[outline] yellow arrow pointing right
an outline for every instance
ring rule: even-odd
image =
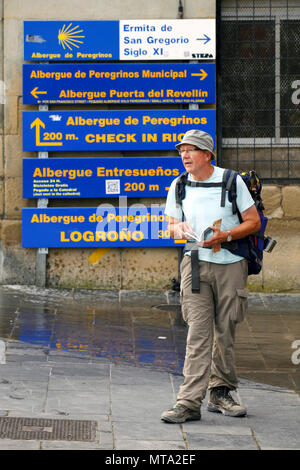
[[[208,75],[203,69],[200,69],[200,73],[192,73],[191,76],[197,76],[201,77],[200,80],[204,80]]]

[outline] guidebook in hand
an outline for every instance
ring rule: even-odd
[[[197,245],[201,247],[202,246],[203,248],[203,242],[208,239],[212,237],[214,233],[212,229],[208,227],[199,235],[197,235],[192,229],[189,231],[185,231],[184,234],[188,239],[192,239],[195,240]],[[222,219],[217,219],[219,220],[214,221],[212,225],[217,228],[220,229]],[[221,247],[222,246],[218,245],[212,248],[214,253],[218,251],[220,251]]]

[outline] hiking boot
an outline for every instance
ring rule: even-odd
[[[239,404],[231,397],[229,388],[225,386],[216,387],[211,389],[210,396],[210,400],[207,406],[208,411],[214,412],[218,412],[222,413],[227,416],[238,417],[245,416],[247,412],[246,409]]]
[[[163,412],[161,416],[161,420],[162,420],[169,423],[182,423],[189,420],[199,420],[201,419],[201,415],[200,411],[198,411],[192,410],[181,404],[176,404],[172,409],[167,411]]]

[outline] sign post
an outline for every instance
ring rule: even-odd
[[[23,151],[53,150],[62,151],[129,150],[174,150],[175,144],[182,138],[184,133],[191,128],[198,128],[215,136],[215,110],[160,110],[70,111],[50,111],[41,113],[28,111],[23,111]]]
[[[25,208],[22,212],[23,234],[23,248],[37,248],[46,245],[50,247],[62,248],[87,247],[173,247],[184,241],[180,240],[173,240],[170,236],[168,229],[168,217],[164,213],[164,206],[156,206],[148,207],[144,206],[116,207],[109,205],[101,205],[94,208],[79,207],[75,208],[51,208],[41,209]]]
[[[142,20],[96,21],[24,21],[24,58],[28,61],[108,61],[120,60],[124,61],[141,60],[161,61],[170,60],[215,60],[215,19],[183,19],[181,20]]]
[[[85,64],[55,64],[43,65],[27,64],[23,65],[23,104],[30,104],[132,104],[168,104],[195,103],[210,104],[215,102],[215,64],[211,63],[186,64],[170,63],[152,63],[142,64],[138,63],[106,64]]]
[[[44,271],[42,284],[46,282],[46,251],[52,247],[182,247],[184,242],[171,239],[168,230],[168,217],[164,215],[164,206],[114,207],[105,203],[97,207],[47,208],[48,199],[77,198],[99,198],[166,197],[170,184],[184,169],[180,157],[163,157],[163,151],[173,150],[188,129],[195,128],[208,132],[215,139],[215,110],[199,108],[200,105],[215,104],[215,64],[216,36],[214,19],[75,21],[24,21],[24,59],[33,63],[23,65],[23,104],[39,105],[39,111],[23,111],[23,151],[39,151],[39,159],[23,158],[23,198],[38,198],[38,208],[22,210],[22,243],[25,248],[38,248],[41,262],[37,264],[37,272]],[[58,110],[57,105],[151,105],[153,109],[75,110]],[[108,152],[107,157],[45,158],[51,152]],[[161,151],[162,156],[118,158],[108,156],[111,151]],[[56,105],[55,111],[40,106]],[[152,105],[165,105],[163,109],[154,109]],[[180,105],[180,109],[174,109],[173,105]]]
[[[58,199],[71,198],[99,198],[126,197],[130,198],[137,197],[166,197],[171,181],[185,171],[180,157],[166,157],[92,158],[85,157],[83,158],[55,158],[45,159],[27,158],[23,159],[23,198],[54,198]]]

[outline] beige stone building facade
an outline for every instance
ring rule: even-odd
[[[113,0],[109,3],[102,0],[63,0],[0,0],[0,7],[0,212],[0,284],[44,284],[49,287],[72,288],[165,290],[172,287],[171,279],[178,276],[178,252],[176,248],[90,248],[50,249],[41,265],[36,249],[23,249],[21,243],[22,230],[21,209],[28,207],[36,207],[36,200],[22,198],[22,158],[27,157],[37,157],[36,152],[22,152],[22,110],[36,110],[36,106],[22,105],[23,20],[77,20],[164,19],[178,18],[178,8],[181,2],[177,0]],[[273,253],[265,255],[264,268],[261,275],[249,277],[249,287],[254,290],[272,292],[298,291],[300,287],[300,244],[299,240],[300,218],[300,184],[291,184],[285,179],[283,184],[279,181],[263,184],[263,198],[267,215],[270,219],[267,232],[278,241]],[[183,0],[182,4],[184,9],[184,18],[216,18],[216,3],[199,0]],[[104,201],[98,200],[75,200],[49,202],[49,207],[73,207],[78,206],[95,207]],[[235,150],[226,145],[222,151],[222,164],[231,162]],[[163,200],[143,200],[131,200],[131,203],[142,202],[146,205],[153,202],[163,204]],[[294,147],[293,151],[299,160],[300,148]],[[95,106],[94,109],[110,109],[106,106]],[[52,157],[59,156],[54,151]]]

